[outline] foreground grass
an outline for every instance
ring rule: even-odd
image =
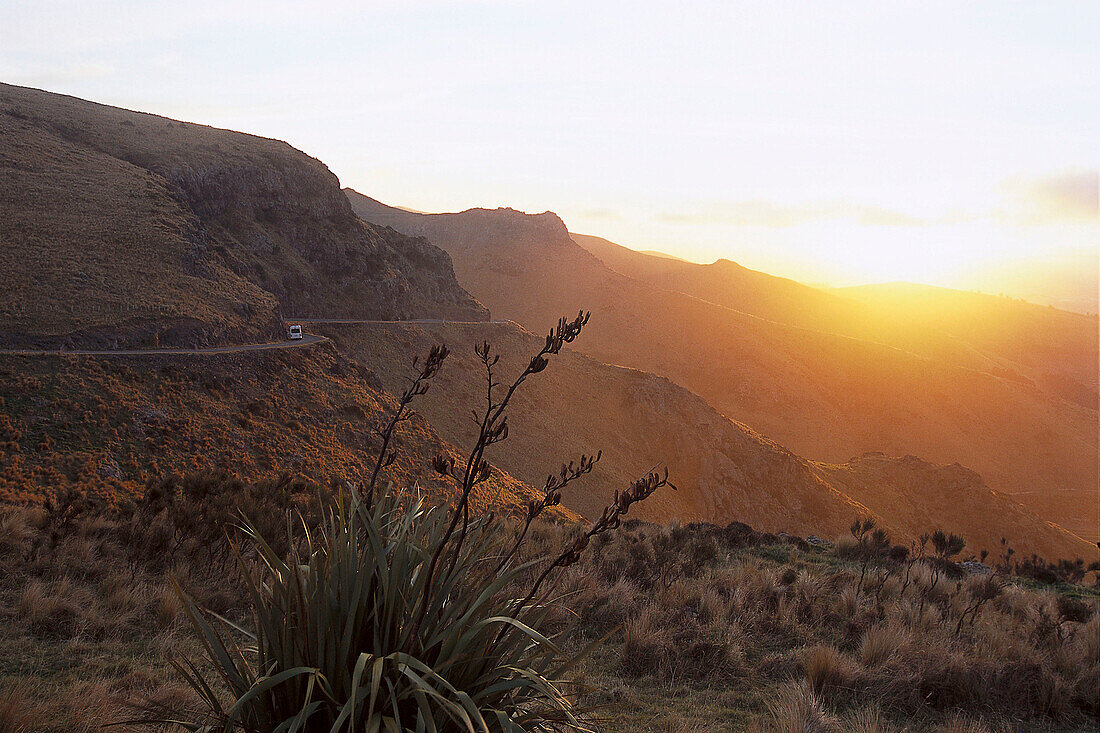
[[[957,621],[981,588],[980,576],[936,574],[932,562],[846,559],[851,546],[817,547],[735,526],[662,527],[629,522],[614,538],[598,541],[585,559],[562,574],[551,624],[577,646],[607,636],[578,672],[578,701],[605,731],[1066,731],[1095,731],[1100,713],[1100,594],[1086,586],[1048,586],[999,576],[999,591],[972,617]],[[154,549],[156,537],[172,524],[162,509],[159,518],[128,525],[118,518],[87,514],[61,525],[42,510],[5,511],[0,519],[0,731],[91,731],[132,716],[132,702],[186,702],[189,694],[167,664],[171,654],[195,655],[196,647],[168,585],[170,572],[218,612],[243,619],[242,597],[206,537],[181,537],[171,557]],[[531,552],[548,554],[565,544],[573,528],[544,523],[533,528]]]

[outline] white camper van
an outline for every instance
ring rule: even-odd
[[[302,325],[298,324],[292,324],[288,326],[288,338],[291,340],[301,340],[303,337]]]

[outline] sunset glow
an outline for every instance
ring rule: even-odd
[[[0,0],[0,651],[0,732],[89,733],[113,726],[136,731],[594,733],[789,731],[889,733],[1100,732],[1100,73],[1100,2],[909,0],[188,0]]]
[[[344,183],[379,199],[430,212],[496,205],[559,213],[571,230],[703,262],[725,257],[776,274],[833,285],[905,280],[996,292],[1096,311],[1098,219],[1096,158],[1100,7],[1093,3],[966,4],[950,3],[687,3],[546,3],[421,1],[329,4],[321,8],[289,3],[194,3],[157,7],[144,3],[52,3],[38,7],[0,3],[0,79],[282,139],[327,162]]]

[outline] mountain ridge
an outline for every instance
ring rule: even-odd
[[[954,363],[1004,376],[1013,370],[1060,398],[1095,408],[1098,355],[1096,317],[984,294],[905,282],[823,289],[753,270],[723,258],[709,264],[674,262],[642,253],[598,237],[573,233],[571,238],[616,271],[659,286],[782,323],[897,346],[912,353],[937,359],[949,359]],[[1019,340],[1029,340],[1031,355],[1019,347]],[[1046,344],[1038,336],[1048,334]],[[944,343],[953,338],[962,343]]]
[[[510,449],[501,453],[500,464],[508,473],[536,487],[562,461],[601,449],[604,456],[591,475],[564,495],[564,506],[592,519],[615,492],[662,461],[678,487],[639,505],[637,517],[658,522],[742,522],[768,531],[835,536],[844,534],[854,517],[871,517],[900,543],[915,541],[921,533],[938,528],[963,534],[973,549],[998,550],[1000,536],[1009,536],[1019,550],[1053,557],[1086,547],[1059,528],[1048,526],[1011,499],[996,496],[975,472],[958,465],[938,466],[914,457],[858,457],[837,465],[809,462],[773,440],[720,413],[695,394],[667,378],[630,367],[606,365],[570,348],[558,355],[529,391],[517,393],[510,410]],[[496,369],[504,382],[524,367],[528,356],[539,349],[542,339],[511,322],[486,328],[455,324],[332,325],[322,331],[350,356],[377,373],[389,392],[402,388],[403,365],[435,343],[447,343],[452,353],[433,390],[416,407],[447,440],[462,445],[474,439],[473,427],[459,406],[477,404],[484,396],[484,368],[474,354],[474,345],[487,340],[502,357]],[[995,509],[1002,518],[995,530],[951,517],[951,508],[962,499]],[[905,513],[894,511],[904,503]]]
[[[558,314],[584,308],[595,312],[585,341],[576,348],[602,362],[635,367],[672,378],[724,413],[805,457],[833,465],[872,450],[900,456],[912,454],[936,464],[961,463],[977,471],[994,491],[1015,495],[1038,515],[1088,539],[1098,531],[1079,509],[1096,500],[1096,411],[1052,395],[1012,373],[996,374],[927,355],[916,356],[886,344],[774,323],[618,273],[571,239],[563,224],[553,227],[549,243],[540,229],[523,230],[515,213],[495,223],[486,212],[420,216],[396,210],[356,193],[347,192],[361,217],[427,238],[452,253],[459,281],[498,316],[535,329]]]
[[[408,317],[415,314],[484,319],[488,312],[456,284],[449,256],[424,241],[365,224],[352,212],[335,176],[319,161],[280,141],[125,110],[23,87],[0,86],[0,257],[10,280],[0,299],[0,343],[6,346],[57,345],[83,346],[212,345],[281,335],[281,312],[311,315],[317,312],[362,317]]]

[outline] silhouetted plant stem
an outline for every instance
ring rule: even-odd
[[[475,487],[490,477],[492,471],[484,458],[485,450],[491,445],[507,438],[508,429],[505,411],[515,393],[528,377],[544,370],[548,364],[548,356],[558,354],[563,346],[576,338],[590,317],[590,313],[581,311],[571,322],[562,317],[546,337],[544,345],[510,386],[500,402],[494,402],[493,391],[495,384],[492,370],[499,360],[499,355],[493,355],[488,341],[478,345],[475,350],[485,367],[488,376],[487,405],[479,426],[479,435],[467,460],[461,479],[451,474],[453,478],[460,481],[460,496],[443,539],[433,552],[426,571],[429,585],[434,578],[440,561],[461,521],[463,525],[452,554],[452,561],[445,577],[449,578],[454,568],[469,528],[468,515],[468,503]],[[411,629],[411,637],[415,638],[428,608],[428,599],[424,598]],[[444,459],[437,462],[437,469],[450,466]]]
[[[521,610],[534,600],[543,584],[553,571],[572,565],[579,561],[592,537],[617,528],[621,525],[621,517],[627,514],[631,505],[644,500],[653,494],[657,489],[667,486],[676,489],[668,480],[667,469],[662,473],[658,473],[655,469],[631,483],[628,489],[622,492],[616,491],[613,502],[606,507],[598,520],[592,523],[588,530],[562,551],[543,571],[532,586],[528,594],[518,606]],[[511,627],[505,626],[498,633],[494,641],[494,646],[506,635]]]
[[[384,429],[375,431],[383,440],[369,480],[363,494],[365,504],[368,509],[372,506],[378,477],[382,469],[392,464],[396,457],[395,453],[390,451],[389,447],[397,426],[406,416],[405,411],[408,405],[417,397],[427,393],[430,386],[430,381],[438,372],[449,353],[445,344],[432,347],[411,384],[400,396],[396,412]],[[418,366],[418,360],[414,359],[413,366]]]
[[[570,483],[591,472],[595,465],[602,457],[602,451],[598,451],[595,456],[582,455],[577,466],[572,462],[562,465],[559,476],[548,475],[544,490],[544,497],[540,500],[533,500],[527,504],[528,511],[524,525],[510,551],[504,556],[496,567],[495,572],[498,572],[505,567],[521,546],[533,521],[547,509],[561,503],[561,490]]]

